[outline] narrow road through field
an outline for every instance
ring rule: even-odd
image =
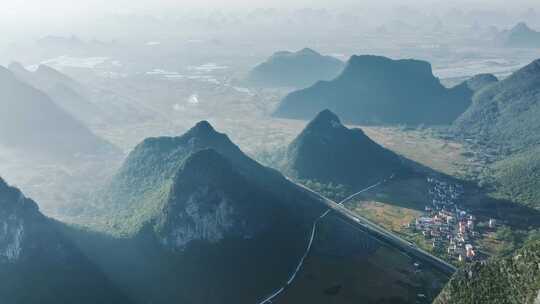
[[[288,287],[293,283],[302,267],[305,261],[311,250],[313,242],[315,238],[317,229],[319,222],[327,216],[334,208],[328,208],[322,215],[315,220],[312,226],[311,233],[307,247],[296,268],[287,281],[284,286],[281,287],[274,292],[269,296],[263,300],[257,303],[262,304],[270,303],[282,293]],[[383,179],[385,180],[379,182],[364,189],[350,196],[337,205],[342,206],[344,203],[360,194],[370,190],[378,186],[387,181],[387,179]],[[316,193],[308,188],[302,185],[295,183],[299,186],[303,188],[311,193]],[[332,202],[317,193],[315,194],[325,201]]]
[[[343,204],[351,200],[362,193],[374,188],[375,185],[369,187],[361,191],[350,196],[341,202],[337,203],[329,199],[310,189],[300,185],[301,187],[327,201],[331,209],[353,224],[367,232],[382,239],[388,243],[398,248],[414,257],[430,264],[450,275],[454,273],[457,269],[456,267],[445,261],[433,255],[418,247],[417,245],[405,240],[393,233],[366,218],[359,215],[344,207]],[[376,184],[378,186],[393,178],[393,174],[390,178]]]

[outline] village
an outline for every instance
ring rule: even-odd
[[[481,255],[476,245],[482,236],[477,227],[476,217],[465,210],[461,209],[458,204],[460,198],[464,192],[463,186],[459,184],[454,184],[428,177],[427,181],[430,186],[429,195],[431,204],[426,206],[424,212],[423,216],[417,218],[407,226],[415,233],[420,233],[426,241],[430,244],[432,251],[438,255],[447,257],[450,261],[456,261],[461,263],[480,260],[485,260],[485,255]],[[489,229],[495,229],[497,223],[495,219],[489,219],[488,224]]]

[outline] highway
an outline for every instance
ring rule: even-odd
[[[293,273],[290,276],[286,283],[261,301],[256,304],[267,304],[271,303],[293,283],[302,267],[311,250],[313,242],[315,238],[318,225],[332,210],[346,222],[378,239],[383,242],[388,244],[393,247],[397,247],[401,251],[418,260],[431,265],[445,273],[451,275],[457,270],[454,266],[442,260],[419,248],[414,244],[405,240],[363,217],[356,214],[344,207],[344,204],[352,200],[361,194],[377,187],[385,183],[389,180],[393,179],[394,175],[351,195],[338,203],[329,199],[314,191],[288,178],[287,179],[326,204],[329,208],[320,216],[313,223],[308,244],[305,251]]]
[[[378,186],[389,180],[385,179],[377,184],[369,187],[350,196],[339,203],[337,203],[306,187],[302,185],[298,184],[297,185],[326,202],[329,207],[338,215],[339,215],[348,222],[352,224],[373,236],[390,245],[399,249],[422,262],[433,266],[448,275],[452,275],[457,269],[456,267],[445,261],[423,250],[414,244],[405,240],[393,233],[365,218],[355,213],[344,207],[344,204],[361,194]]]
[[[305,260],[309,254],[311,250],[313,242],[314,241],[318,225],[322,219],[324,219],[333,209],[331,205],[332,201],[315,192],[310,189],[287,178],[292,182],[311,194],[316,195],[318,199],[328,204],[330,208],[325,211],[322,215],[317,218],[313,223],[311,233],[308,244],[305,251],[298,264],[294,272],[290,276],[288,280],[285,285],[281,287],[274,292],[263,300],[257,303],[260,304],[265,304],[270,303],[282,293],[288,287],[293,283],[298,273],[301,269],[303,265]],[[332,203],[337,205],[341,205],[345,202],[364,192],[368,191],[378,186],[387,181],[387,179],[384,180],[366,188],[352,195],[340,203],[341,204]]]
[[[265,304],[270,303],[282,293],[288,287],[293,283],[297,275],[301,269],[305,261],[311,250],[313,242],[314,241],[318,225],[322,219],[323,219],[334,209],[329,208],[316,219],[313,223],[311,233],[308,244],[305,251],[298,264],[294,272],[290,276],[285,285],[281,287],[274,292],[263,300],[257,303],[260,304]],[[320,201],[321,199],[328,204],[331,201],[308,188],[289,179],[293,183],[294,183],[310,193],[316,195]],[[356,193],[352,196],[347,199],[349,199],[364,192],[368,191],[378,186],[387,180],[384,180],[362,190]]]

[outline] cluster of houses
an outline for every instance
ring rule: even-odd
[[[430,177],[427,180],[430,186],[429,195],[432,204],[425,207],[425,212],[422,217],[417,218],[408,226],[415,231],[422,234],[426,240],[430,242],[433,247],[434,251],[447,254],[448,256],[461,262],[476,259],[477,253],[474,244],[479,239],[480,235],[476,227],[476,218],[471,214],[466,211],[459,208],[457,203],[464,192],[462,185],[445,182]],[[496,224],[495,220],[490,220],[489,225],[493,228]]]

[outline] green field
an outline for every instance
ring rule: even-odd
[[[345,206],[354,212],[371,220],[413,242],[428,251],[432,251],[431,243],[426,241],[420,234],[409,229],[406,225],[423,214],[424,207],[429,205],[428,189],[429,185],[423,176],[410,176],[398,178],[362,194],[356,199]],[[480,189],[469,183],[465,183],[465,192],[459,203],[460,207],[468,210],[477,217],[477,223],[481,226],[487,226],[487,221],[492,217],[499,221],[501,232],[508,228],[513,233],[504,233],[482,228],[477,229],[481,235],[477,243],[478,249],[485,254],[493,256],[505,254],[525,242],[531,232],[540,227],[540,212],[512,202],[496,199],[486,194]],[[446,252],[434,252],[441,257],[447,259]]]

